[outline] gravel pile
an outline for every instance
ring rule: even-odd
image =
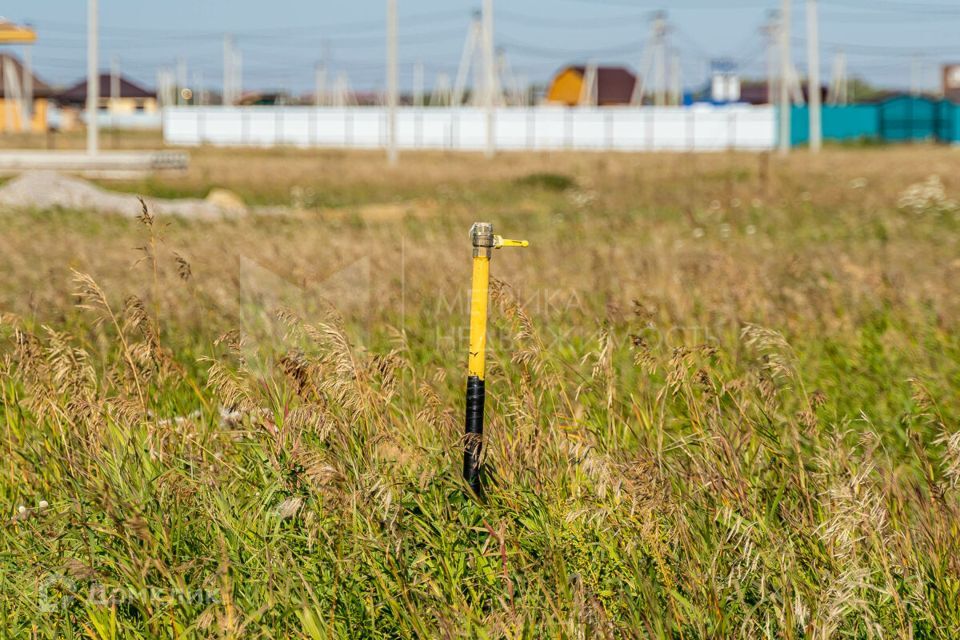
[[[141,206],[136,195],[108,191],[80,178],[64,175],[51,171],[34,171],[21,174],[0,187],[0,206],[5,208],[47,210],[55,208],[96,211],[134,217],[140,214]],[[194,219],[217,219],[245,214],[247,210],[240,199],[233,195],[227,196],[223,190],[216,190],[206,199],[169,199],[144,198],[152,215],[171,215]]]

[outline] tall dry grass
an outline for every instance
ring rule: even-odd
[[[1,635],[45,637],[745,637],[955,637],[960,631],[958,506],[958,225],[953,177],[960,161],[945,149],[833,150],[816,159],[746,156],[506,156],[496,164],[465,156],[411,155],[392,173],[373,155],[200,151],[188,176],[126,186],[162,190],[232,187],[252,200],[299,203],[299,214],[202,223],[154,218],[122,220],[81,212],[2,212],[0,243],[2,474],[0,488],[9,512],[0,534]],[[489,219],[506,235],[529,238],[529,250],[496,253],[493,265],[484,502],[471,499],[459,479],[469,271],[468,226],[474,219]],[[399,203],[388,215],[367,216],[373,206]]]

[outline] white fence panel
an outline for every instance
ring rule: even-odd
[[[296,146],[310,146],[311,144],[314,121],[312,114],[312,110],[306,107],[285,107],[278,118],[279,126],[277,137],[281,144]]]
[[[613,130],[611,148],[615,150],[640,151],[652,148],[652,110],[632,109],[618,109],[612,110]]]
[[[502,109],[497,114],[495,126],[496,148],[506,150],[525,150],[529,142],[528,137],[529,117],[527,109]]]
[[[598,150],[609,149],[610,145],[604,110],[598,109],[589,109],[577,114],[570,122],[570,131],[573,148]]]
[[[729,148],[733,141],[730,130],[731,123],[736,123],[735,119],[731,118],[732,113],[724,113],[722,117],[718,117],[708,109],[692,108],[690,116],[689,128],[694,150],[724,149]]]
[[[569,117],[567,109],[546,107],[542,109],[534,110],[533,122],[534,129],[533,148],[537,150],[548,150],[565,148],[569,142],[568,125]]]
[[[498,150],[530,150],[715,151],[727,149],[763,150],[773,148],[775,140],[775,114],[771,107],[696,105],[692,107],[655,107],[565,108],[561,107],[499,108],[494,113],[494,143]],[[380,107],[322,108],[296,106],[257,106],[253,107],[171,107],[164,109],[163,126],[165,142],[178,145],[202,144],[268,146],[279,145],[375,149],[387,145],[387,111]],[[487,143],[487,114],[482,108],[402,108],[397,110],[397,145],[402,149],[484,150]]]
[[[737,111],[737,123],[735,139],[735,146],[741,149],[764,150],[773,148],[775,141],[775,132],[777,124],[774,108],[754,109],[748,109],[742,108]]]

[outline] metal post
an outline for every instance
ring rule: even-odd
[[[388,118],[387,122],[388,136],[387,145],[388,149],[387,156],[389,165],[396,165],[398,161],[397,138],[398,69],[397,54],[397,0],[387,0],[387,96]]]
[[[780,39],[780,54],[781,70],[779,82],[779,149],[781,154],[785,155],[789,153],[791,142],[791,124],[790,120],[791,110],[789,91],[792,64],[791,59],[791,44],[790,40],[791,30],[791,6],[792,0],[782,0],[780,29],[779,33]]]
[[[818,152],[822,145],[821,92],[818,26],[818,15],[817,0],[807,0],[806,4],[807,14],[808,77],[809,133],[810,151]]]
[[[98,65],[98,0],[88,0],[87,33],[87,98],[86,102],[87,118],[87,153],[91,155],[97,154],[99,149],[98,130],[98,123],[97,119],[100,88]]]
[[[493,234],[492,223],[478,222],[471,227],[470,233],[473,250],[473,264],[470,306],[470,326],[468,372],[465,409],[465,443],[463,465],[463,477],[474,492],[479,494],[481,490],[480,466],[485,398],[485,359],[487,312],[489,292],[489,266],[492,249],[506,247],[527,247],[528,241],[508,240]]]
[[[484,73],[484,104],[486,112],[486,156],[492,158],[495,154],[495,106],[497,93],[494,54],[494,42],[493,31],[494,27],[493,14],[493,0],[483,0],[482,18]]]

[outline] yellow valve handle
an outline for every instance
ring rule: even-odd
[[[493,246],[497,249],[505,247],[529,247],[529,242],[525,240],[519,240],[505,239],[498,235],[495,235],[493,241],[494,242]]]

